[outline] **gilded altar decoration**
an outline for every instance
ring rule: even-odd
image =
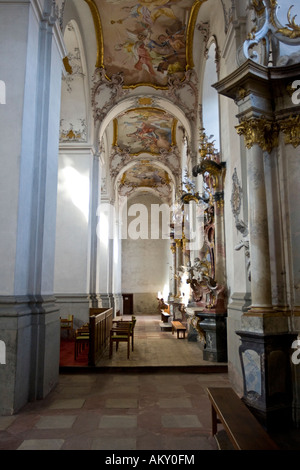
[[[291,116],[288,118],[284,120],[279,121],[280,130],[284,133],[285,137],[285,143],[293,145],[296,149],[300,144],[300,115],[295,115],[297,116]]]
[[[287,15],[288,24],[284,27],[280,27],[277,32],[279,32],[285,36],[291,38],[291,39],[300,38],[300,25],[296,24],[296,23],[295,19],[297,15],[292,16],[291,18],[291,13],[294,6],[292,5],[289,9]]]
[[[271,152],[273,148],[278,146],[278,134],[279,130],[277,124],[264,118],[252,118],[248,120],[243,120],[236,128],[238,134],[244,137],[245,145],[249,150],[254,144],[258,144],[263,151]]]

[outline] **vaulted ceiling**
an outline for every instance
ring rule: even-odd
[[[208,0],[139,0],[138,3],[132,0],[86,0],[93,18],[97,46],[96,71],[101,71],[99,76],[95,75],[93,104],[99,111],[102,124],[101,138],[105,136],[109,160],[107,164],[111,177],[117,181],[119,192],[123,194],[131,194],[133,190],[153,188],[160,197],[170,199],[174,193],[174,187],[182,175],[182,147],[184,138],[190,134],[191,121],[197,121],[198,107],[198,94],[197,85],[190,73],[194,69],[193,56],[193,49],[196,21],[200,7]],[[122,92],[114,96],[114,91],[121,82]],[[109,113],[111,117],[105,121]]]

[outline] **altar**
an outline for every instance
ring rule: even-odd
[[[193,341],[199,341],[203,343],[203,359],[212,362],[227,362],[227,312],[219,313],[206,311],[205,309],[197,307],[187,307],[186,312],[188,328],[188,340]]]

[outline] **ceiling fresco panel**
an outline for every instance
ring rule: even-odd
[[[116,119],[114,125],[115,130],[114,143],[118,148],[125,151],[130,148],[130,154],[137,155],[144,152],[152,154],[159,154],[161,150],[165,151],[169,151],[171,146],[175,145],[176,119],[168,113],[158,109],[152,108],[137,108],[125,112]]]
[[[196,0],[141,0],[137,3],[129,0],[93,0],[98,9],[101,25],[102,44],[100,48],[102,56],[100,65],[105,68],[106,73],[109,78],[113,75],[122,72],[124,79],[124,86],[133,87],[144,84],[160,87],[166,87],[168,83],[168,76],[173,75],[183,79],[186,71],[189,66],[189,52],[192,23],[191,14],[202,1]]]

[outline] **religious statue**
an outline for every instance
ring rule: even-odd
[[[225,298],[225,286],[219,284],[209,275],[208,270],[207,263],[202,261],[198,258],[195,258],[193,267],[189,261],[187,264],[186,271],[188,274],[187,282],[191,287],[196,305],[202,307],[206,310],[217,312],[222,312],[226,311]]]

